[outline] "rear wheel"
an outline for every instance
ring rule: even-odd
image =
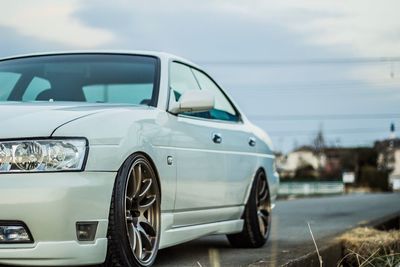
[[[138,154],[134,154],[126,160],[118,173],[115,183],[110,211],[108,233],[108,248],[106,261],[102,266],[112,267],[150,266],[154,261],[157,254],[160,236],[160,191],[158,181],[154,170],[148,159],[142,155]]]
[[[241,233],[227,235],[230,244],[235,247],[246,248],[255,248],[263,246],[266,242],[269,236],[271,225],[271,203],[268,185],[265,173],[260,170],[257,173],[252,186],[251,192],[242,217],[244,220],[244,226]]]

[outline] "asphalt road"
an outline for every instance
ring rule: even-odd
[[[247,266],[252,263],[261,262],[269,266],[279,266],[289,261],[314,251],[314,246],[308,228],[307,222],[310,222],[314,236],[318,245],[323,246],[340,233],[357,226],[392,214],[400,214],[400,192],[390,194],[377,194],[341,196],[278,201],[273,213],[272,229],[269,241],[263,248],[255,249],[235,249],[230,246],[225,236],[210,236],[159,251],[154,267],[219,267],[236,267]]]
[[[265,247],[258,249],[235,249],[231,247],[224,236],[212,236],[204,238],[161,250],[154,266],[161,267],[182,266],[186,267],[197,266],[246,266],[259,260],[270,266],[278,266],[315,250],[308,228],[307,222],[310,222],[313,233],[319,246],[325,244],[340,233],[357,226],[395,213],[400,213],[400,193],[387,194],[353,195],[283,201],[278,201],[273,213],[273,225],[269,242]]]

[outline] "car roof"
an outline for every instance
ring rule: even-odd
[[[0,61],[4,60],[8,60],[27,57],[41,56],[56,55],[63,55],[84,54],[118,54],[135,55],[154,56],[159,58],[163,61],[167,61],[174,60],[200,68],[198,65],[184,58],[169,53],[157,51],[135,50],[74,50],[72,51],[66,51],[46,52],[32,53],[12,56],[1,58],[0,57]]]

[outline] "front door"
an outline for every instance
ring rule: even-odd
[[[215,83],[202,72],[181,63],[172,62],[170,73],[170,83],[171,97],[178,101],[185,90],[199,90],[206,89],[212,91],[215,97],[215,108],[207,112],[181,114],[177,116],[171,114],[169,119],[170,127],[173,131],[171,143],[175,145],[176,155],[177,179],[174,225],[178,226],[234,219],[239,217],[243,208],[243,201],[255,162],[247,157],[250,151],[256,149],[248,145],[248,134],[244,129],[243,124],[237,111]]]

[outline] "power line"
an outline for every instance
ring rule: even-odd
[[[400,80],[396,81],[391,81],[369,82],[335,83],[318,83],[320,82],[312,83],[285,83],[279,84],[279,83],[254,86],[249,85],[241,86],[230,86],[236,90],[247,90],[251,89],[255,90],[276,91],[309,90],[336,90],[347,89],[345,90],[370,88],[397,87],[395,89],[400,86]]]
[[[397,88],[379,87],[371,87],[369,88],[364,86],[356,87],[341,87],[319,88],[272,88],[261,88],[249,87],[240,89],[230,90],[231,92],[236,91],[247,91],[252,90],[252,93],[256,92],[260,94],[260,97],[264,95],[271,94],[312,94],[325,95],[336,94],[340,91],[340,95],[345,95],[347,96],[353,94],[367,96],[372,95],[372,96],[376,95],[383,96],[393,94],[400,95],[399,87],[400,89],[400,83]]]
[[[400,62],[400,56],[392,56],[390,57],[365,57],[343,58],[331,58],[309,59],[301,59],[279,60],[260,60],[256,59],[252,60],[202,60],[196,61],[200,64],[207,65],[315,65],[338,64],[364,64],[383,63],[387,63]]]
[[[388,132],[388,130],[387,129],[377,128],[346,128],[342,129],[338,129],[324,130],[324,135],[332,135],[357,134],[362,134],[381,133]],[[295,130],[291,131],[266,131],[272,136],[291,136],[312,135],[316,135],[318,131],[300,130]]]
[[[387,114],[381,113],[383,114],[330,114],[318,115],[314,114],[302,115],[249,115],[248,117],[253,120],[262,121],[278,121],[283,120],[288,121],[295,121],[318,120],[354,120],[377,119],[393,119],[400,118],[400,113],[385,113]]]

